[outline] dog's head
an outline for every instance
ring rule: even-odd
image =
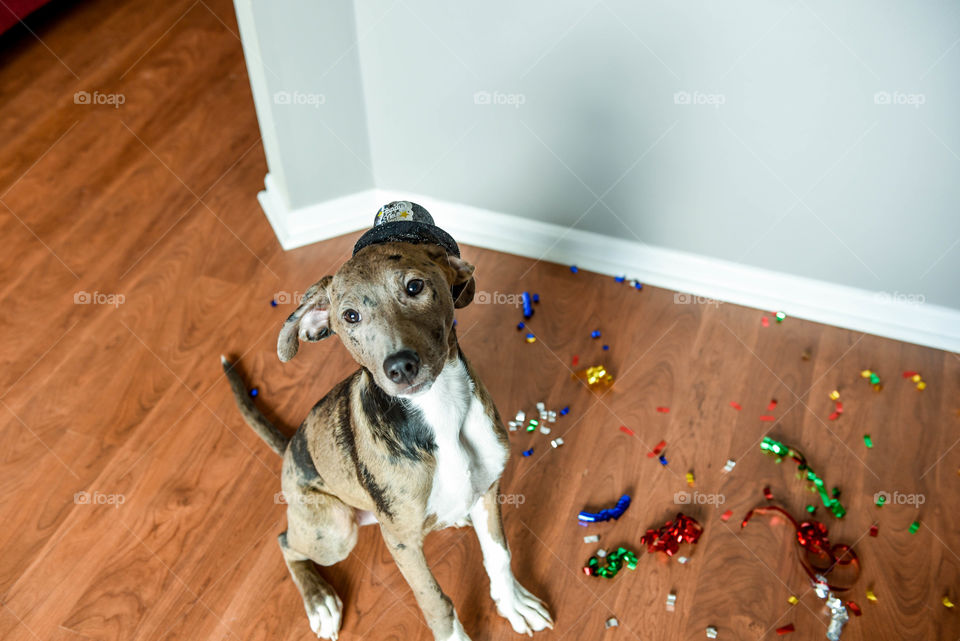
[[[472,301],[475,290],[472,266],[438,245],[403,242],[386,242],[363,247],[332,276],[326,276],[309,288],[297,310],[287,318],[279,335],[278,352],[281,361],[286,362],[296,355],[300,341],[316,342],[336,332],[354,358],[372,374],[377,385],[391,396],[411,396],[428,389],[447,361],[455,355],[457,347],[453,325],[455,308],[465,307]]]

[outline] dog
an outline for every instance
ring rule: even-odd
[[[278,539],[288,570],[302,597],[311,628],[320,638],[338,639],[343,603],[315,566],[330,566],[348,557],[357,540],[359,526],[377,521],[388,549],[415,596],[436,641],[469,640],[452,603],[434,578],[423,551],[424,536],[437,529],[472,525],[479,540],[493,602],[517,633],[530,635],[554,625],[546,605],[515,580],[501,519],[498,482],[509,455],[507,431],[486,388],[458,346],[453,311],[471,303],[475,290],[474,267],[460,258],[458,246],[418,204],[401,201],[384,206],[376,215],[374,227],[360,238],[352,256],[333,276],[325,276],[307,290],[299,307],[285,321],[278,337],[278,357],[285,363],[297,354],[300,341],[316,342],[336,333],[361,367],[320,400],[290,439],[256,408],[240,375],[225,357],[221,360],[243,418],[273,450],[283,457],[281,484],[287,507],[287,529]]]

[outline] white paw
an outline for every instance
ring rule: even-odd
[[[515,632],[532,636],[533,632],[553,627],[552,617],[544,604],[515,580],[511,589],[497,603],[498,612],[509,621]]]
[[[340,629],[342,610],[342,602],[336,594],[329,594],[325,595],[317,595],[305,601],[305,605],[311,629],[320,638],[324,638],[336,641]]]

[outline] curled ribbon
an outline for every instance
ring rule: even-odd
[[[779,506],[767,505],[751,509],[741,522],[741,528],[745,527],[754,514],[779,513],[786,517],[795,529],[797,541],[801,550],[800,557],[801,565],[814,582],[824,578],[838,567],[848,568],[854,572],[851,585],[860,574],[859,559],[851,547],[845,544],[830,544],[827,527],[818,521],[806,521],[799,523],[785,510]],[[827,583],[827,587],[833,591],[844,591],[852,586],[843,587]]]
[[[686,543],[695,544],[703,532],[702,526],[694,519],[679,512],[674,520],[669,520],[657,530],[649,529],[641,538],[641,543],[647,546],[648,552],[652,553],[660,551],[665,552],[668,556],[672,556],[678,551],[680,543]]]

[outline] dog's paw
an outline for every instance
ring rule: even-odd
[[[318,637],[337,641],[340,628],[342,611],[342,602],[336,594],[330,593],[328,594],[317,594],[305,599],[305,605],[311,629]]]
[[[553,620],[547,608],[543,602],[514,580],[512,589],[497,602],[498,612],[509,621],[515,632],[532,636],[533,632],[553,627]]]

